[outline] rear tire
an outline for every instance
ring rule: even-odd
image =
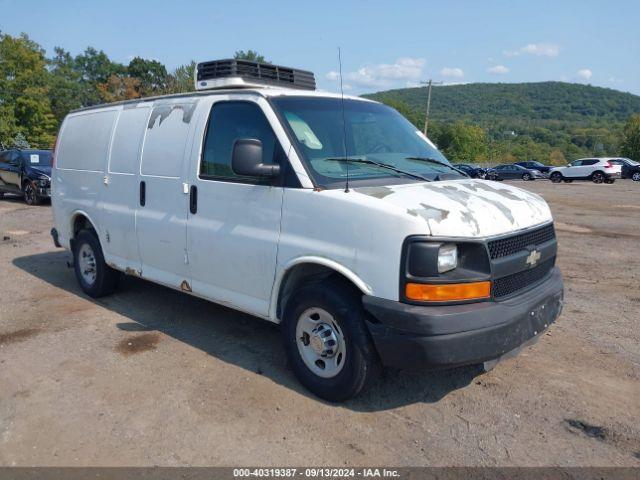
[[[528,181],[532,180],[532,176],[528,173],[526,173],[522,175],[522,180],[527,181]]]
[[[554,183],[560,183],[563,179],[563,177],[561,173],[557,172],[553,172],[550,176],[550,180]]]
[[[605,176],[602,172],[596,171],[591,175],[591,179],[593,183],[599,184],[604,182],[605,180]]]
[[[110,294],[116,289],[120,273],[107,265],[104,259],[103,253],[96,233],[92,230],[81,230],[76,236],[74,244],[74,267],[77,279],[83,291],[91,297],[98,298]]]
[[[377,378],[380,368],[380,362],[364,322],[367,314],[362,306],[361,294],[344,281],[330,277],[328,281],[321,283],[309,283],[298,289],[287,303],[282,326],[283,339],[288,359],[294,373],[302,385],[319,397],[331,402],[340,402],[358,395]]]

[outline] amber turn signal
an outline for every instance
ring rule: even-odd
[[[479,282],[452,284],[425,284],[407,283],[405,289],[405,294],[407,299],[418,301],[460,301],[478,299],[490,298],[491,282],[487,281]]]

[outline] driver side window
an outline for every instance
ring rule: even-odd
[[[278,163],[284,154],[271,127],[259,106],[251,102],[243,101],[222,101],[214,104],[210,113],[200,166],[200,177],[206,179],[217,179],[249,183],[264,183],[264,180],[238,175],[233,172],[231,164],[233,148],[236,140],[241,139],[256,139],[262,142],[263,155],[262,162],[266,164]]]

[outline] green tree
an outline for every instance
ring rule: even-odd
[[[0,122],[0,143],[9,144],[18,133],[22,133],[31,145],[48,148],[53,144],[57,127],[56,119],[52,112],[49,97],[49,74],[46,67],[47,64],[43,50],[25,34],[15,37],[0,33],[0,99],[1,113],[8,115],[6,120]]]
[[[75,60],[70,53],[59,47],[54,47],[55,56],[49,60],[50,81],[49,97],[52,110],[59,124],[69,111],[80,108],[90,103],[90,99],[96,97],[91,95],[93,88],[87,90],[87,85],[83,85],[80,81],[82,76],[76,67]]]
[[[234,59],[246,60],[251,61],[262,63],[271,64],[270,60],[266,60],[264,56],[260,54],[256,51],[251,50],[243,51],[245,50],[240,50],[235,52]]]
[[[163,93],[166,91],[169,83],[169,77],[165,66],[161,63],[155,60],[149,60],[138,57],[132,59],[127,68],[128,75],[139,80],[139,91],[142,96]]]
[[[435,138],[436,142],[448,158],[453,162],[482,162],[486,161],[488,151],[486,133],[484,129],[476,125],[472,125],[461,122],[457,122],[444,126],[440,131]]]
[[[169,76],[167,88],[167,93],[186,93],[194,90],[194,75],[196,67],[196,63],[194,60],[189,63],[181,66],[175,69]]]
[[[637,161],[640,161],[640,115],[633,115],[628,120],[623,129],[623,139],[621,151],[622,155]]]

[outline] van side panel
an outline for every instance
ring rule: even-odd
[[[138,244],[142,266],[142,276],[172,287],[190,290],[188,260],[186,252],[186,227],[189,197],[185,192],[183,168],[184,157],[190,152],[193,140],[192,119],[199,99],[165,101],[155,101],[145,131],[145,137],[143,145],[139,180],[145,184],[145,205],[137,202],[136,225]]]
[[[141,267],[136,234],[136,211],[139,201],[139,167],[144,135],[151,110],[149,103],[131,108],[124,108],[120,113],[113,135],[107,174],[107,182],[103,187],[101,223],[108,241],[102,245],[106,261],[124,271],[139,272]]]
[[[69,247],[69,241],[73,235],[72,227],[75,216],[79,211],[92,220],[95,228],[102,240],[100,225],[96,223],[99,216],[99,205],[112,133],[118,113],[117,107],[72,114],[65,119],[62,127],[56,155],[56,164],[52,176],[52,203],[54,214],[54,222],[62,245]]]

